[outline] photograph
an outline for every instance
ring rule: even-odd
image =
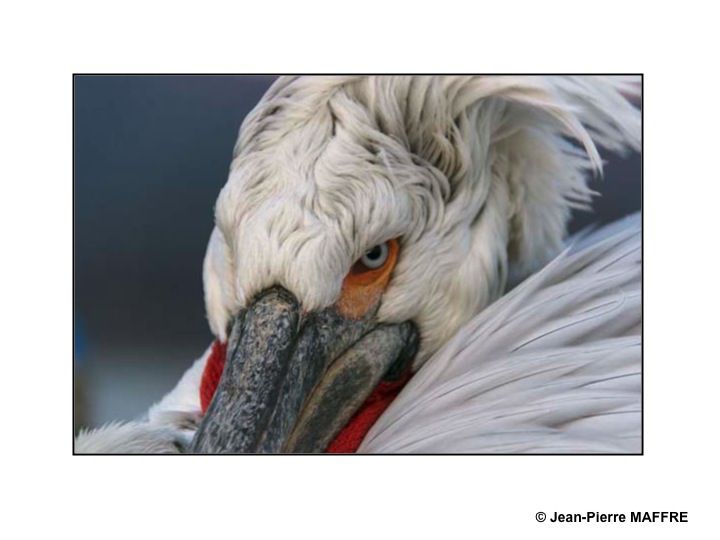
[[[716,72],[717,18],[709,6],[648,6],[611,0],[596,6],[567,2],[272,2],[71,2],[9,4],[1,34],[8,66],[2,105],[3,342],[5,355],[3,484],[8,501],[0,535],[9,539],[70,537],[74,540],[377,539],[688,540],[720,537],[713,491],[719,480],[715,461],[718,364],[714,359],[719,281],[713,278],[718,210]]]
[[[304,454],[643,455],[643,74],[192,74],[74,73],[73,78],[73,454]]]

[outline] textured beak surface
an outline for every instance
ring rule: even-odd
[[[194,438],[190,451],[196,453],[245,453],[322,452],[349,420],[386,373],[410,362],[417,349],[418,337],[414,324],[376,325],[373,310],[361,319],[355,320],[340,315],[334,307],[302,315],[298,300],[282,287],[273,287],[258,295],[252,304],[235,318],[228,346],[224,371],[212,402]]]

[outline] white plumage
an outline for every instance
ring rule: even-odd
[[[216,227],[210,239],[204,269],[206,303],[211,330],[224,341],[229,319],[262,289],[277,283],[292,291],[308,311],[333,305],[349,267],[368,247],[391,238],[402,238],[401,256],[377,314],[379,322],[416,321],[423,338],[413,379],[369,433],[359,451],[373,452],[637,452],[640,448],[640,221],[636,217],[575,239],[559,257],[571,209],[589,204],[586,172],[601,166],[595,143],[615,151],[639,147],[639,113],[623,96],[637,94],[638,86],[627,78],[585,77],[313,77],[280,79],[243,123],[229,179],[216,205]],[[79,435],[76,451],[134,451],[145,443],[148,451],[175,451],[189,440],[200,413],[198,387],[207,353],[186,374],[174,391],[150,410],[146,421]],[[155,429],[157,441],[142,442]],[[568,139],[580,141],[583,152]]]
[[[283,77],[272,87],[242,125],[229,178],[216,203],[216,226],[207,249],[204,280],[208,319],[214,334],[224,340],[229,319],[256,293],[276,283],[292,291],[309,311],[335,303],[348,268],[370,247],[391,238],[402,237],[402,254],[377,316],[382,322],[417,321],[423,336],[418,365],[457,332],[461,325],[502,294],[509,282],[517,282],[555,256],[561,250],[571,209],[587,206],[592,195],[586,184],[588,171],[602,168],[596,144],[615,150],[640,147],[640,114],[622,95],[639,91],[630,79],[608,77]]]
[[[641,240],[639,215],[571,241],[569,249],[473,319],[423,366],[372,429],[359,450],[363,452],[583,453],[592,452],[641,452]]]

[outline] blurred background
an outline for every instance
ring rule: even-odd
[[[213,339],[205,320],[202,285],[202,260],[212,226],[214,202],[226,179],[235,140],[242,120],[277,77],[268,76],[89,76],[74,78],[74,140],[75,386],[75,427],[93,427],[114,419],[128,420],[139,415],[172,388],[186,368],[201,355]],[[603,195],[595,200],[594,213],[579,213],[573,218],[572,231],[593,223],[611,221],[641,208],[641,162],[639,154],[622,157],[604,154],[607,161],[604,178],[594,180],[590,186]]]

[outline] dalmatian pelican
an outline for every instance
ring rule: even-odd
[[[599,148],[620,152],[640,149],[640,113],[632,101],[640,92],[638,81],[628,77],[582,76],[312,76],[279,78],[242,124],[227,182],[215,203],[215,221],[203,267],[207,318],[216,341],[186,372],[175,388],[140,419],[82,432],[74,441],[77,453],[259,453],[302,452],[434,453],[635,453],[641,451],[641,227],[638,215],[566,238],[571,210],[589,207],[593,194],[586,182],[602,169]]]

